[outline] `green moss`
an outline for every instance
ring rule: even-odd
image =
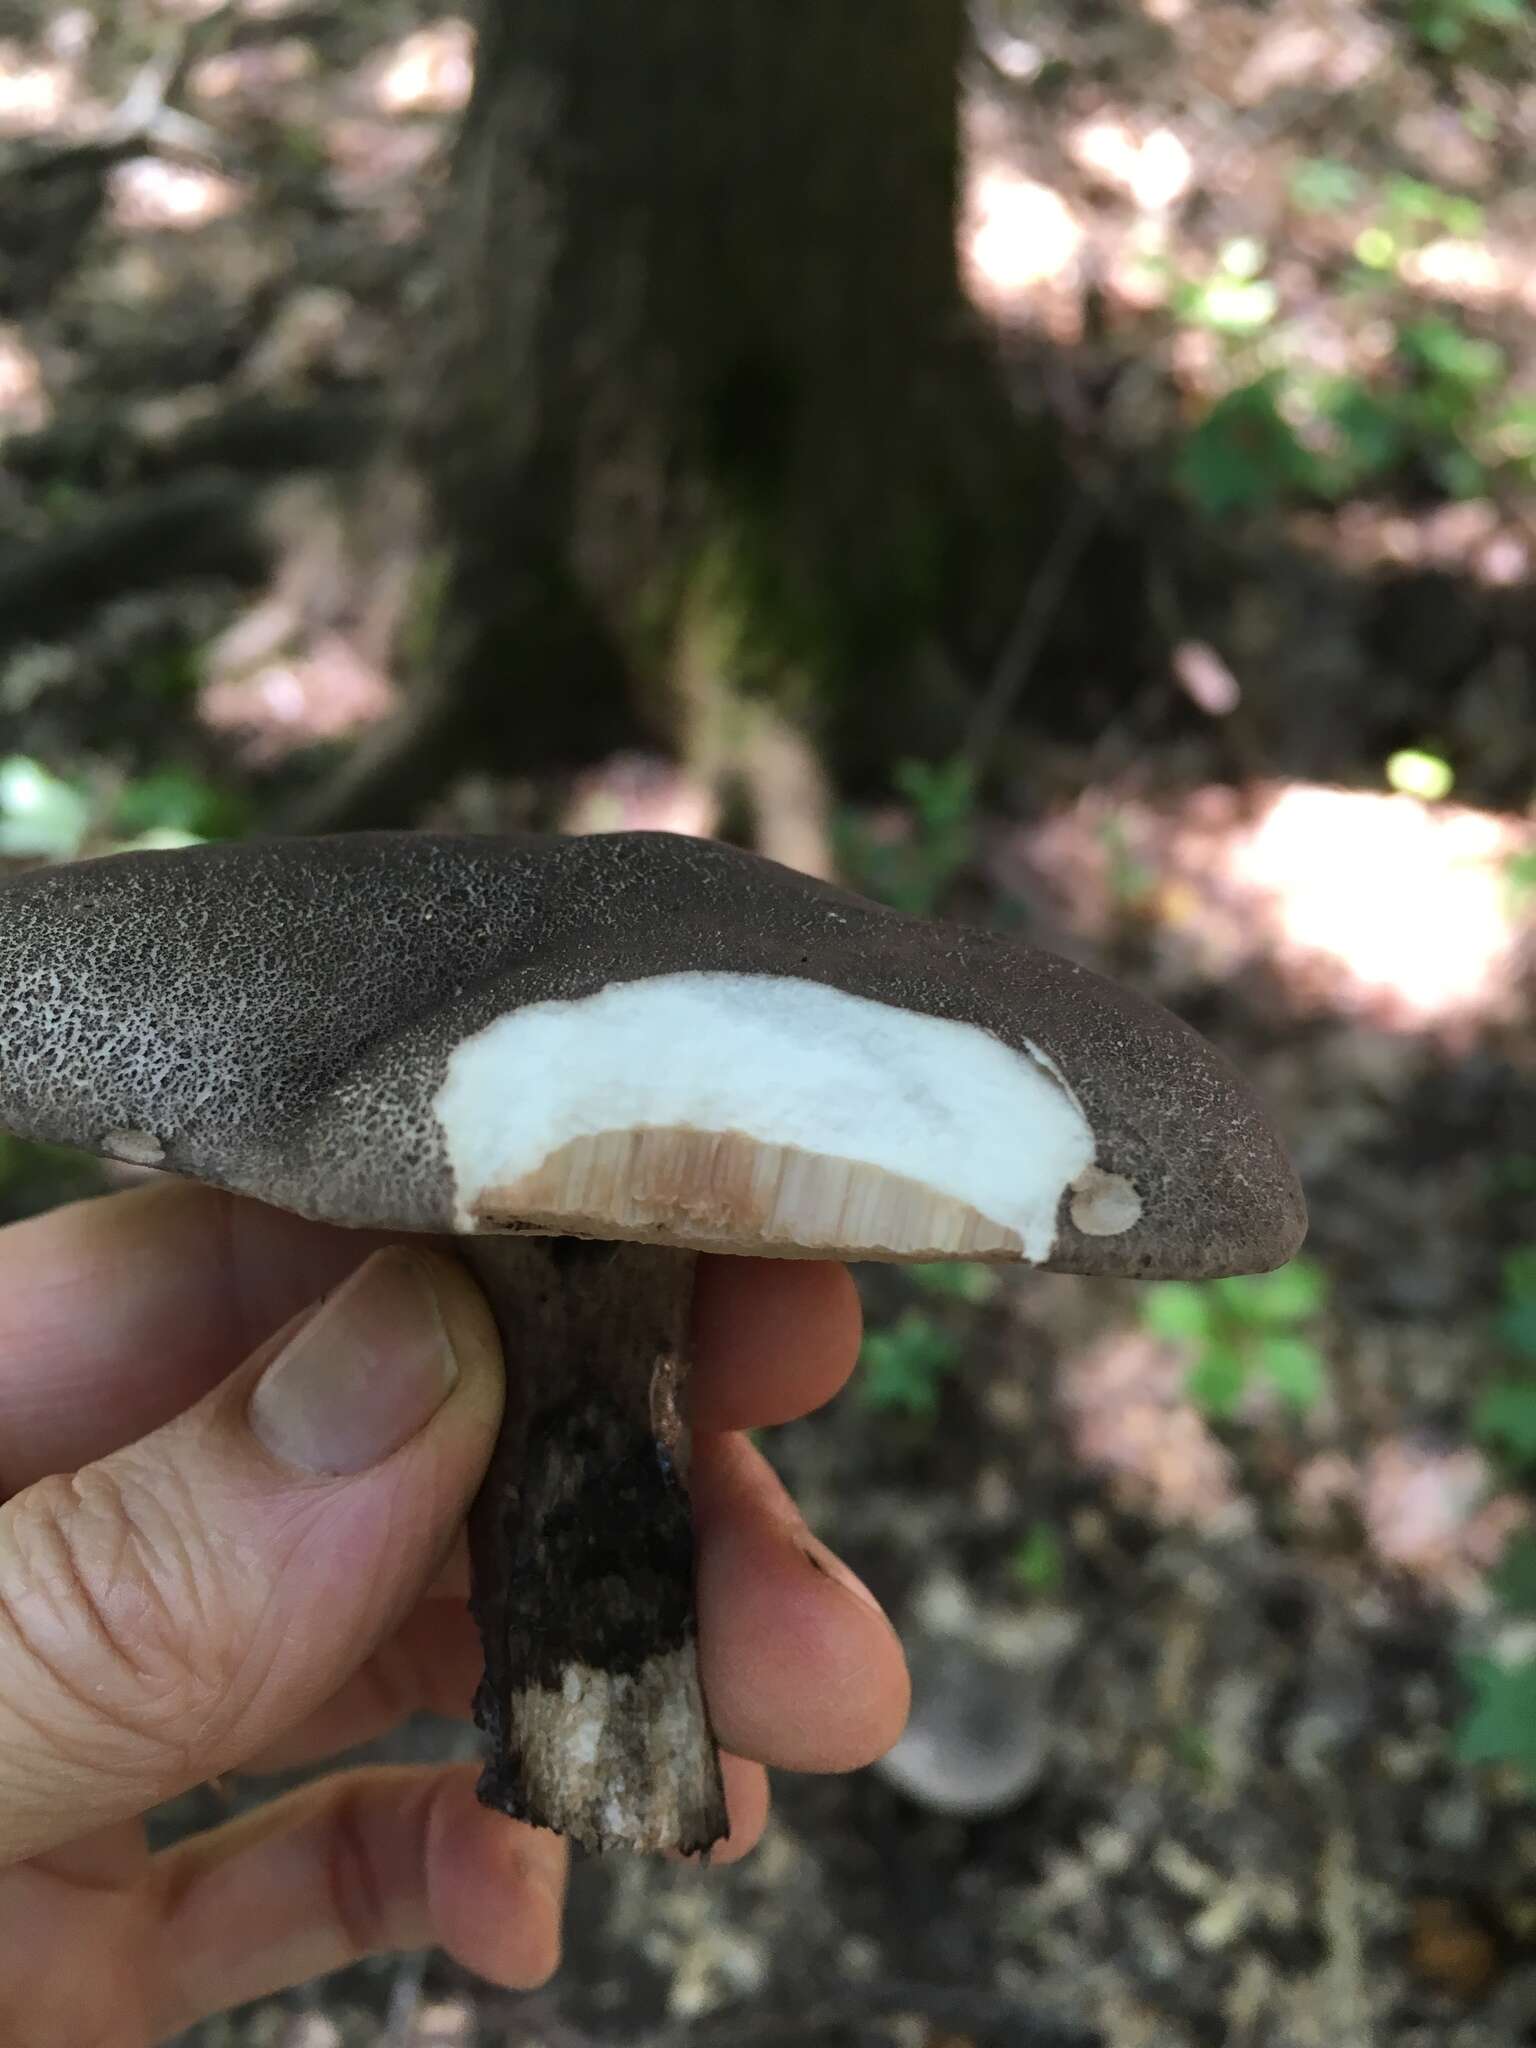
[[[452,578],[451,551],[444,545],[427,551],[417,563],[410,581],[398,643],[400,656],[408,674],[427,673],[437,660],[444,613]]]

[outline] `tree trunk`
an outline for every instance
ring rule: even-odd
[[[397,819],[407,791],[465,756],[527,769],[586,758],[645,735],[729,781],[760,709],[813,731],[843,766],[955,739],[965,708],[935,687],[932,647],[961,626],[995,642],[1053,489],[997,391],[957,284],[954,243],[962,0],[616,0],[483,0],[476,79],[442,227],[442,297],[418,424],[420,458],[433,484],[440,546],[431,563],[430,689],[327,820],[360,825]]]

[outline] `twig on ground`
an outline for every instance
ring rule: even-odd
[[[1092,536],[1101,521],[1102,507],[1097,495],[1081,490],[1072,502],[1045,557],[1026,594],[1016,622],[968,725],[961,756],[977,771],[1004,730],[1029,679]]]

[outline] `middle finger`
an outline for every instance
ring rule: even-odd
[[[900,1647],[889,1624],[865,1591],[810,1532],[763,1455],[740,1436],[699,1436],[692,1479],[698,1536],[697,1578],[702,1672],[713,1725],[722,1744],[735,1754],[778,1768],[807,1771],[848,1770],[873,1760],[896,1740],[905,1718],[909,1692]],[[401,1627],[329,1701],[248,1767],[261,1771],[293,1768],[376,1737],[419,1710],[466,1721],[482,1665],[478,1639],[460,1592],[462,1563],[452,1566]]]

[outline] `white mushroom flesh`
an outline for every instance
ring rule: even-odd
[[[543,1002],[507,1012],[456,1047],[435,1105],[453,1178],[458,1224],[466,1232],[517,1226],[730,1250],[897,1258],[1050,1256],[1062,1197],[1093,1166],[1095,1137],[1078,1101],[1044,1053],[1014,1050],[983,1029],[851,995],[814,982],[779,976],[691,973],[611,985],[583,1000]]]

